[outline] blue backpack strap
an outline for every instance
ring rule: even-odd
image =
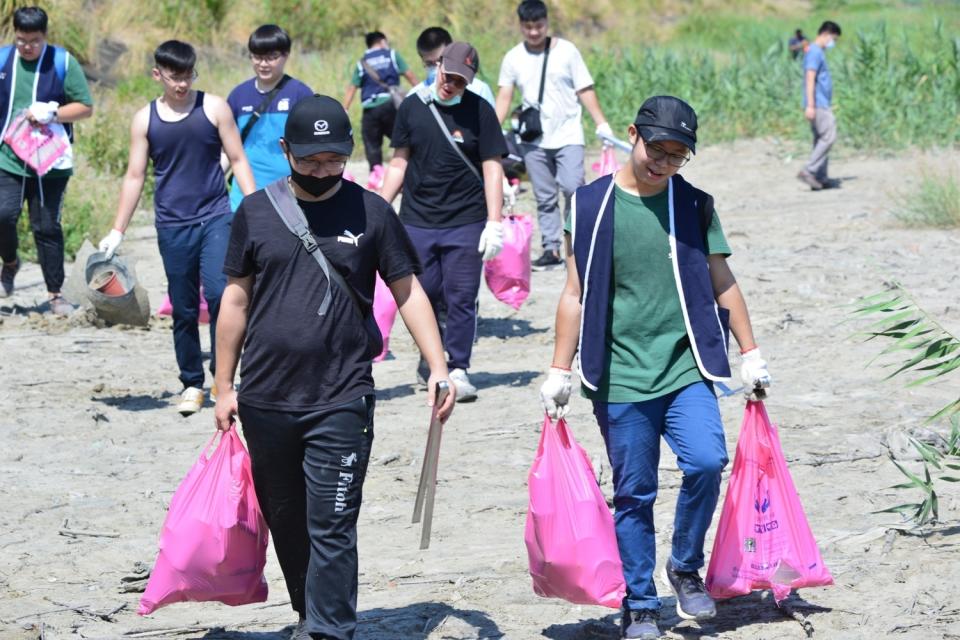
[[[64,48],[54,45],[54,64],[55,72],[61,84],[65,81],[65,79],[67,68],[67,58],[68,52]]]
[[[0,69],[5,67],[14,48],[13,45],[7,45],[0,48]]]

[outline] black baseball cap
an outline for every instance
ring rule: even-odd
[[[638,112],[634,123],[642,139],[646,142],[653,142],[669,140],[681,143],[695,153],[697,122],[697,117],[693,108],[684,101],[672,96],[654,96],[645,101]]]
[[[284,138],[292,155],[301,158],[324,152],[334,153],[347,156],[351,155],[354,147],[351,124],[348,115],[339,101],[329,96],[315,94],[296,103],[290,111],[285,124]]]

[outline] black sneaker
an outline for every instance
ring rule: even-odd
[[[531,263],[531,266],[534,271],[542,271],[555,268],[563,264],[563,261],[557,252],[545,250],[542,255]]]
[[[678,615],[683,619],[701,621],[712,619],[716,614],[716,607],[714,602],[707,592],[703,581],[697,571],[682,572],[673,570],[672,561],[668,560],[663,571],[663,577],[676,596],[676,607]]]
[[[0,298],[6,298],[13,294],[14,286],[14,279],[21,267],[21,263],[18,258],[12,265],[4,263],[0,269]]]
[[[630,639],[652,640],[663,637],[658,625],[659,615],[658,610],[646,609],[640,610],[625,610],[621,622],[621,638]]]

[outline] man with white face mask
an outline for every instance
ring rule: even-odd
[[[436,311],[445,305],[448,323],[443,338],[449,358],[450,379],[456,384],[458,400],[475,400],[477,391],[467,376],[476,328],[476,303],[482,271],[482,261],[494,258],[502,247],[502,167],[499,160],[508,153],[493,106],[465,88],[475,79],[478,63],[477,51],[467,42],[454,42],[443,50],[435,82],[404,101],[399,109],[391,143],[395,150],[381,192],[385,200],[392,203],[402,187],[404,193],[399,214],[424,266],[421,281]]]
[[[804,116],[810,122],[813,135],[813,149],[806,165],[798,174],[798,178],[816,191],[826,188],[835,188],[840,186],[838,180],[827,178],[828,154],[836,139],[836,121],[832,109],[832,77],[827,65],[825,51],[834,47],[841,34],[840,25],[831,21],[825,21],[821,26],[815,39],[804,56]]]

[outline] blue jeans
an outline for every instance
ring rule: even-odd
[[[661,434],[678,458],[683,477],[675,512],[671,559],[677,571],[697,571],[704,566],[704,539],[719,497],[721,473],[728,461],[723,427],[716,398],[709,383],[697,382],[654,400],[632,403],[614,403],[594,402],[594,412],[600,426],[613,472],[616,532],[627,589],[623,607],[632,610],[661,608],[653,577],[656,564],[655,533],[653,509],[657,494]]]
[[[158,243],[168,284],[168,292],[173,308],[173,336],[177,362],[184,387],[203,387],[204,377],[198,322],[200,297],[198,288],[202,282],[210,317],[209,327],[211,343],[210,369],[212,376],[215,371],[215,330],[220,301],[226,282],[223,266],[231,228],[232,215],[226,214],[196,224],[174,227],[157,228]]]

